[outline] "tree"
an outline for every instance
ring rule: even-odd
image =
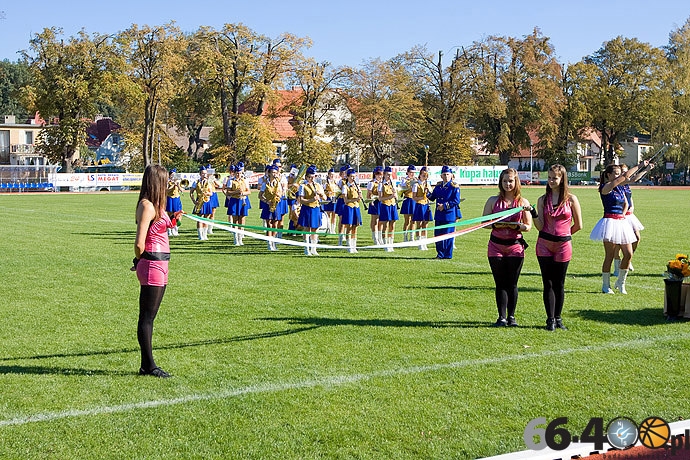
[[[153,163],[154,146],[157,140],[156,131],[158,120],[159,110],[168,103],[177,92],[175,76],[178,74],[183,63],[183,53],[185,42],[181,33],[174,23],[152,27],[145,25],[141,27],[135,24],[128,29],[120,33],[118,37],[119,49],[127,64],[127,74],[132,82],[136,85],[143,96],[143,126],[142,153],[145,167]]]
[[[507,164],[511,157],[522,149],[530,146],[530,131],[537,132],[540,140],[537,149],[551,149],[558,136],[559,113],[564,103],[564,98],[559,86],[561,71],[548,38],[535,28],[531,34],[518,39],[511,37],[491,37],[473,46],[468,57],[473,73],[473,94],[475,105],[472,118],[479,134],[489,151],[498,152],[501,164]]]
[[[588,125],[602,133],[602,148],[605,166],[614,161],[615,150],[625,135],[648,131],[652,123],[655,103],[654,99],[660,95],[664,76],[665,60],[662,51],[638,40],[619,37],[607,42],[596,52],[573,66],[577,96],[587,108]]]
[[[422,142],[416,147],[419,153],[424,153],[425,162],[429,160],[432,164],[470,164],[472,156],[471,142],[472,132],[467,126],[470,104],[469,100],[471,76],[468,72],[466,55],[457,52],[450,65],[446,67],[443,63],[443,53],[439,52],[437,56],[431,54],[423,47],[414,49],[404,55],[410,69],[410,73],[416,83],[417,98],[422,104],[425,123],[420,125]]]
[[[38,148],[52,161],[62,163],[63,171],[68,172],[73,171],[73,161],[78,148],[85,144],[85,129],[88,123],[98,112],[98,102],[107,100],[109,92],[109,85],[116,70],[113,66],[116,62],[110,37],[96,34],[91,37],[83,30],[75,37],[70,37],[66,43],[60,36],[63,30],[56,28],[49,28],[34,36],[30,41],[30,50],[22,52],[23,57],[30,70],[32,82],[21,90],[23,100],[31,110],[38,111],[50,126],[39,134],[37,142]]]
[[[351,71],[346,91],[348,108],[353,118],[352,123],[343,123],[344,144],[354,144],[361,152],[360,162],[371,160],[376,165],[382,165],[386,162],[392,163],[397,150],[398,159],[411,157],[420,145],[420,139],[418,135],[418,127],[422,119],[422,107],[413,90],[412,77],[403,66],[394,61],[384,62],[377,59],[366,62],[362,69]],[[399,155],[406,152],[409,156]]]
[[[670,159],[685,165],[684,172],[686,172],[690,163],[690,18],[682,26],[670,33],[669,38],[669,43],[666,48],[666,55],[668,62],[668,71],[661,98],[655,98],[657,105],[654,113],[658,128],[656,132],[658,141],[672,143],[673,147],[665,155]]]
[[[29,84],[30,74],[29,69],[26,62],[12,62],[4,60],[0,62],[0,114],[10,115],[14,115],[20,120],[29,118],[30,114],[28,108],[23,105],[20,99],[20,92],[21,88]]]
[[[314,164],[319,167],[324,168],[333,163],[333,150],[330,142],[325,142],[318,130],[319,123],[329,113],[325,108],[342,106],[344,102],[342,95],[335,90],[337,86],[348,74],[348,70],[343,68],[332,68],[328,62],[317,63],[312,59],[302,59],[300,63],[296,68],[293,75],[295,86],[301,89],[301,97],[296,98],[288,108],[294,115],[295,123],[293,127],[296,133],[296,137],[288,141],[287,159],[296,164]]]

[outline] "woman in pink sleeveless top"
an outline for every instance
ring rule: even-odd
[[[569,193],[566,169],[561,165],[552,165],[548,172],[548,179],[546,187],[546,193],[539,198],[537,204],[537,216],[534,220],[534,225],[539,231],[539,235],[536,245],[536,252],[541,272],[543,284],[543,301],[547,316],[546,327],[547,331],[553,331],[557,328],[566,330],[561,317],[564,301],[564,284],[568,266],[572,256],[572,248],[571,235],[582,229],[582,220],[580,206],[577,197]]]
[[[159,309],[168,281],[168,263],[170,253],[167,229],[176,226],[165,212],[167,179],[168,175],[166,169],[158,165],[152,165],[147,167],[144,173],[136,213],[137,233],[136,231],[134,268],[141,286],[139,301],[139,315],[137,336],[141,351],[141,366],[138,374],[164,378],[169,377],[168,373],[156,366],[152,353],[152,342],[153,322]]]

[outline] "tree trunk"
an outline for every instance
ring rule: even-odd
[[[228,102],[227,93],[224,81],[221,83],[220,96],[221,110],[223,126],[223,140],[225,145],[230,145],[230,120],[228,106]]]

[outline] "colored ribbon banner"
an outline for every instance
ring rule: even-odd
[[[444,228],[464,226],[470,226],[464,229],[445,234],[419,240],[410,241],[388,244],[363,246],[356,249],[376,249],[409,247],[435,243],[441,241],[470,233],[498,222],[512,215],[523,211],[522,206],[502,211],[497,213],[439,226],[427,228],[427,232],[437,228]],[[194,215],[184,214],[184,216],[194,221],[209,225],[224,230],[242,235],[246,235],[256,239],[285,245],[303,247],[309,246],[321,249],[349,249],[347,245],[342,246],[330,245],[273,237],[245,230],[248,226],[238,226],[211,220]],[[263,227],[252,227],[274,232],[297,232]],[[315,234],[312,232],[302,232],[302,234]]]

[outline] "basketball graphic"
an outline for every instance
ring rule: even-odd
[[[642,421],[639,426],[639,441],[645,446],[649,448],[655,449],[663,447],[668,441],[670,437],[670,428],[667,422],[659,417],[649,417]]]

